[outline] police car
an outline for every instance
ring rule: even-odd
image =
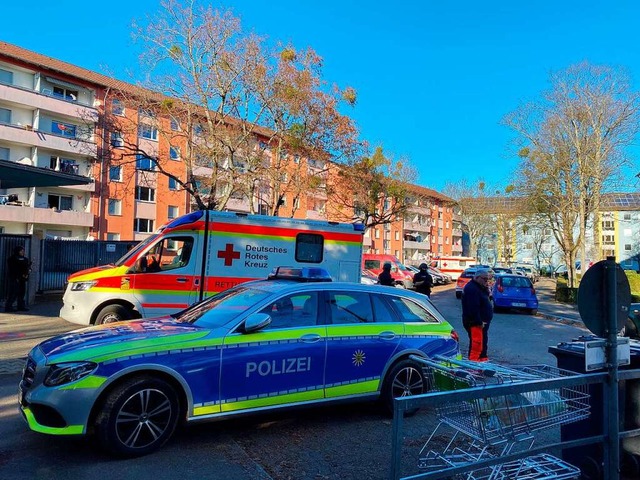
[[[207,299],[175,315],[92,327],[54,337],[34,347],[28,357],[19,389],[21,411],[31,430],[52,435],[75,435],[94,434],[103,448],[119,456],[137,456],[153,452],[169,439],[180,421],[194,422],[270,409],[346,400],[380,398],[389,406],[395,397],[422,393],[427,389],[422,370],[408,356],[459,356],[458,335],[423,294],[387,287],[325,281],[298,281],[327,279],[319,269],[281,269],[270,279],[244,283]]]

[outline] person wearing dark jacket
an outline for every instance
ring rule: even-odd
[[[433,284],[433,280],[431,276],[428,271],[428,266],[425,262],[419,265],[419,272],[414,275],[413,279],[413,283],[416,291],[425,295],[430,298],[431,291]]]
[[[487,361],[488,330],[493,316],[493,309],[490,300],[490,292],[488,286],[488,282],[490,278],[490,271],[481,269],[477,271],[473,279],[467,283],[463,290],[462,299],[462,314],[463,326],[467,332],[469,337],[469,350],[468,359],[474,361]]]
[[[19,246],[14,249],[14,253],[7,259],[7,269],[8,295],[5,304],[5,311],[10,312],[14,311],[13,304],[17,300],[17,311],[29,311],[25,303],[26,287],[31,267],[31,263],[25,255],[25,250],[23,246]]]
[[[384,263],[382,272],[378,276],[378,280],[380,285],[395,286],[395,281],[391,274],[391,263]]]

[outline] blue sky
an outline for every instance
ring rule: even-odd
[[[210,2],[215,7],[229,7],[241,18],[245,29],[300,47],[312,47],[325,59],[324,78],[343,87],[352,85],[358,92],[358,104],[350,111],[364,138],[373,146],[380,145],[395,158],[408,158],[420,173],[418,184],[441,191],[446,184],[481,179],[492,185],[506,184],[518,163],[509,150],[513,132],[500,124],[502,117],[527,100],[535,99],[548,85],[549,73],[582,61],[628,68],[635,89],[640,89],[640,43],[637,38],[640,2],[632,0],[599,0],[473,1],[441,2],[408,0],[394,4],[377,0],[365,2],[326,0],[321,2],[237,0],[224,3]],[[2,8],[1,40],[102,73],[132,82],[137,70],[137,48],[130,36],[130,23],[160,9],[159,0],[112,0],[104,4],[39,1],[5,3]],[[636,158],[632,173],[640,171],[640,163]]]

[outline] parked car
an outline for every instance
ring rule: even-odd
[[[360,283],[367,285],[374,285],[378,284],[378,277],[370,271],[366,269],[362,269],[361,281]]]
[[[635,339],[640,339],[640,303],[632,303],[630,306],[628,315],[627,320],[619,335]]]
[[[525,310],[532,314],[537,313],[538,305],[538,301],[535,289],[531,280],[527,277],[514,274],[510,275],[509,274],[496,276],[492,289],[492,293],[494,305],[494,311],[498,312],[503,309],[516,308]]]
[[[395,281],[397,286],[403,288],[413,288],[413,272],[400,262],[398,258],[392,255],[382,254],[368,254],[363,254],[363,263],[362,268],[370,271],[377,276],[382,272],[383,266],[386,262],[391,264],[391,274]]]
[[[448,274],[443,272],[437,268],[433,267],[429,267],[429,273],[433,272],[437,275],[441,276],[443,280],[443,284],[448,284],[452,282],[452,276]]]
[[[466,269],[461,273],[456,282],[455,293],[457,299],[461,299],[463,290],[465,286],[474,276],[477,270],[474,266]]]
[[[494,274],[498,275],[505,274],[513,274],[513,269],[506,267],[493,267],[492,269],[494,273]]]
[[[242,283],[170,316],[107,324],[66,333],[44,341],[30,351],[19,387],[19,406],[30,430],[51,435],[77,435],[94,434],[100,447],[116,455],[131,457],[147,454],[161,447],[172,435],[177,425],[287,407],[302,407],[320,403],[380,399],[389,409],[396,397],[424,393],[429,388],[420,364],[410,359],[411,355],[457,357],[460,353],[457,333],[425,296],[405,289],[331,281],[331,276],[320,268],[280,268],[268,279]]]
[[[539,279],[539,275],[537,271],[534,267],[524,266],[518,266],[514,268],[524,273],[532,282],[532,283],[536,283]]]

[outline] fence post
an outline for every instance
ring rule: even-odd
[[[606,343],[605,352],[607,361],[608,379],[605,388],[608,408],[605,408],[605,416],[607,424],[608,440],[605,444],[604,469],[607,480],[619,480],[620,451],[619,426],[619,396],[617,334],[617,266],[614,257],[607,257],[605,265],[605,281],[604,290],[606,297],[605,321]]]

